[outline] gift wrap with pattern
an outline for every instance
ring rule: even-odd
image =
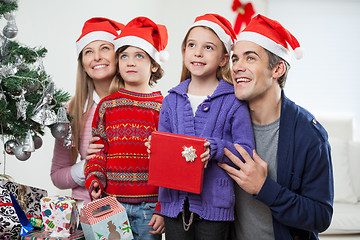
[[[6,189],[11,193],[12,193],[17,200],[20,206],[24,211],[28,217],[41,217],[41,210],[40,201],[42,198],[47,196],[48,194],[46,190],[30,186],[28,186],[17,183],[3,179],[0,179],[0,186],[4,187]]]
[[[23,236],[19,239],[24,240],[57,240],[60,238],[55,238],[51,237],[51,232],[43,230],[40,230],[36,231],[32,231],[25,236]],[[82,231],[80,230],[78,230],[72,234],[68,237],[65,239],[78,240],[85,240],[85,238]],[[63,237],[62,239],[64,239]]]
[[[77,207],[76,202],[73,198],[65,196],[66,197],[58,196],[53,196],[51,197],[46,197],[41,199],[41,204],[42,216],[44,227],[46,231],[54,232],[55,231],[59,233],[63,232],[71,234],[77,230],[79,222],[79,212]]]
[[[8,190],[0,186],[0,239],[17,239],[21,229],[21,225],[17,216],[17,214],[12,204],[11,198]]]
[[[80,216],[80,221],[84,235],[87,240],[108,240],[115,239],[128,240],[133,239],[133,236],[128,218],[124,207],[117,201],[115,197],[109,196],[89,203],[81,209]]]

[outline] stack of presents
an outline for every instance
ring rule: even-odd
[[[89,203],[79,210],[74,199],[66,196],[48,196],[47,191],[42,189],[23,185],[4,179],[0,179],[0,239],[85,239],[89,240],[118,239],[126,240],[133,239],[131,228],[125,209],[114,197],[109,196]],[[152,135],[152,141],[148,183],[152,185],[176,189],[189,192],[200,193],[202,188],[203,174],[203,164],[199,156],[204,152],[205,139],[154,131]],[[170,147],[164,148],[164,143]],[[171,154],[171,161],[168,159]]]
[[[113,239],[133,239],[133,237],[128,218],[124,207],[113,197],[107,197],[90,203],[83,207],[79,213],[75,200],[70,197],[64,196],[47,196],[47,191],[42,189],[18,184],[4,179],[0,179],[0,239],[23,239],[27,240],[38,239],[47,239],[51,240],[56,239]],[[117,236],[117,238],[111,238],[111,236]]]

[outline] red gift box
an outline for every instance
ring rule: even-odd
[[[202,189],[204,165],[199,156],[204,152],[204,144],[207,140],[204,138],[175,134],[158,131],[153,131],[151,137],[151,148],[148,183],[152,185],[190,192],[199,194]]]

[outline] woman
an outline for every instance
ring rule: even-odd
[[[75,95],[69,103],[68,111],[72,119],[71,124],[76,146],[69,149],[64,146],[62,139],[56,139],[55,143],[51,169],[51,178],[54,185],[60,189],[72,189],[72,197],[77,200],[79,207],[90,202],[89,194],[85,186],[84,161],[91,136],[91,126],[95,110],[99,101],[104,97],[118,90],[120,86],[118,79],[114,78],[116,71],[116,65],[113,39],[118,35],[117,31],[120,31],[125,25],[106,18],[91,18],[85,22],[81,35],[76,43],[78,59],[78,66],[76,88]],[[80,161],[76,161],[80,153]]]

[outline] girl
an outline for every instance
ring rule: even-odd
[[[153,130],[157,130],[161,103],[163,98],[160,92],[152,92],[150,88],[163,75],[163,71],[159,64],[160,58],[160,52],[164,50],[167,44],[167,31],[165,26],[156,24],[148,18],[138,17],[129,22],[115,40],[118,71],[117,77],[124,86],[115,93],[101,100],[95,113],[93,124],[93,134],[101,139],[95,144],[101,144],[105,146],[91,158],[85,168],[86,185],[93,200],[104,196],[112,195],[116,197],[126,209],[135,239],[161,239],[160,233],[164,233],[164,226],[163,217],[155,213],[160,213],[160,207],[158,203],[158,188],[147,184],[149,163],[147,150],[144,145]]]
[[[229,64],[229,55],[236,36],[230,23],[224,18],[215,14],[206,14],[196,18],[194,23],[188,32],[182,44],[183,68],[180,84],[169,91],[163,102],[159,123],[159,131],[202,137],[206,138],[208,142],[204,144],[210,151],[210,159],[206,151],[201,157],[207,166],[204,172],[203,189],[200,195],[166,188],[159,188],[159,200],[161,204],[161,212],[164,216],[166,232],[166,239],[174,240],[179,239],[228,239],[230,221],[234,221],[234,207],[235,199],[233,189],[233,181],[216,163],[230,160],[224,156],[224,146],[235,153],[234,143],[241,144],[250,155],[254,146],[253,135],[247,105],[235,98]]]
[[[71,126],[75,137],[75,147],[69,149],[63,146],[63,140],[56,139],[55,143],[51,169],[51,178],[55,186],[61,189],[72,189],[72,197],[78,201],[79,206],[86,204],[90,201],[89,195],[85,186],[84,161],[91,136],[91,125],[96,107],[100,99],[114,92],[119,88],[120,84],[118,80],[113,78],[116,72],[116,65],[114,45],[113,39],[118,35],[116,32],[122,29],[124,25],[109,19],[103,18],[91,18],[85,22],[81,35],[76,43],[78,60],[77,80],[76,85],[75,95],[70,102],[68,110],[72,118]],[[80,152],[80,162],[75,162]]]

